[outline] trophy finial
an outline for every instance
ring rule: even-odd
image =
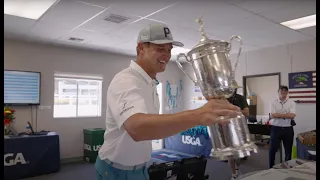
[[[204,31],[204,27],[202,19],[204,17],[202,16],[198,18],[197,17],[196,22],[200,24],[200,28],[199,31],[203,32]]]
[[[203,41],[207,39],[208,39],[204,31],[204,25],[202,20],[203,16],[200,17],[196,19],[196,22],[199,23],[200,27],[199,31],[201,32],[202,36],[201,42],[202,41]]]

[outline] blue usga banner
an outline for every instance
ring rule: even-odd
[[[23,154],[23,153],[19,152],[21,153],[8,153],[4,154],[4,167],[10,166],[14,166],[18,164],[24,165],[22,164],[28,164],[28,163],[25,158]]]
[[[171,136],[165,139],[165,149],[168,149],[176,151],[185,153],[199,156],[202,155],[209,157],[212,147],[211,141],[207,131],[207,127],[205,126],[197,126],[193,128],[192,128],[181,133],[173,136]]]

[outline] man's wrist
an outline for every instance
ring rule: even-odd
[[[201,114],[201,110],[199,109],[195,109],[193,110],[189,110],[185,111],[185,117],[187,120],[188,121],[195,125],[196,127],[196,125],[200,125],[200,123],[199,118]]]

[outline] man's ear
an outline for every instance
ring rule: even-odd
[[[137,48],[137,52],[138,50],[139,54],[144,52],[145,45],[144,47],[143,43],[138,43]]]

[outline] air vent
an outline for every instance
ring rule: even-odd
[[[103,20],[110,22],[116,23],[118,24],[130,19],[131,18],[115,14],[110,14],[110,15],[104,18]]]
[[[70,37],[68,40],[75,42],[81,42],[85,40],[83,39],[74,37]]]

